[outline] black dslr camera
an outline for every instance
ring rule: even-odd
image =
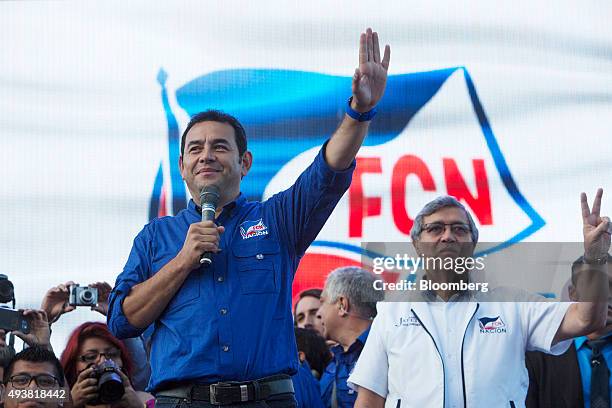
[[[98,289],[96,288],[86,286],[82,287],[78,284],[74,285],[70,285],[69,290],[69,306],[96,306],[98,302]]]
[[[98,398],[88,403],[90,405],[101,405],[118,402],[123,397],[125,390],[119,371],[120,369],[113,360],[106,360],[94,368],[92,377],[98,379]]]
[[[14,300],[14,286],[5,274],[0,274],[0,303],[8,303]]]
[[[15,310],[15,304],[14,287],[12,283],[5,274],[0,274],[0,304],[12,302],[13,308],[11,309],[4,305],[0,306],[0,329],[10,332],[18,330],[25,334],[28,334],[30,330],[29,322],[23,315],[21,311]]]

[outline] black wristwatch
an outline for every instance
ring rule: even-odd
[[[601,256],[603,257],[592,259],[587,259],[587,258],[583,256],[583,262],[584,264],[595,265],[604,265],[606,264],[608,260],[608,256],[607,255]]]

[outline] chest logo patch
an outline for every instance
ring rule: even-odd
[[[410,316],[406,317],[400,317],[399,322],[395,324],[395,327],[410,326],[421,326],[421,325],[417,318],[413,316]]]
[[[256,221],[246,221],[240,224],[240,231],[242,239],[246,239],[258,236],[268,235],[268,228],[263,222],[262,218]]]
[[[499,315],[496,317],[486,317],[478,318],[480,330],[480,333],[484,333],[488,334],[495,333],[507,333],[507,327]]]

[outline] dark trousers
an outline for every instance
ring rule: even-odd
[[[288,394],[281,394],[272,396],[264,401],[254,401],[231,405],[223,405],[222,408],[297,408],[297,403],[293,393]],[[179,398],[160,396],[155,399],[155,408],[218,408],[218,405],[213,405],[207,402],[194,400],[190,401]]]

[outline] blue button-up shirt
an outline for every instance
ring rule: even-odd
[[[263,202],[250,202],[242,195],[225,207],[216,222],[226,228],[220,239],[221,252],[213,255],[213,265],[193,270],[163,312],[154,323],[150,360],[151,374],[148,390],[157,391],[170,382],[188,380],[200,383],[251,380],[279,373],[294,374],[298,369],[297,352],[291,309],[291,285],[300,259],[310,244],[314,240],[341,197],[349,187],[355,162],[345,171],[333,171],[324,160],[325,144],[312,164],[303,172],[293,186]],[[122,303],[132,287],[150,278],[178,254],[182,247],[190,224],[202,221],[194,203],[190,201],[188,208],[171,217],[152,220],[137,236],[123,272],[119,275],[109,301],[108,326],[116,337],[125,338],[138,336],[144,330],[130,325],[122,309]]]
[[[583,391],[584,403],[586,408],[591,408],[590,400],[591,378],[591,362],[592,350],[586,344],[588,337],[584,336],[574,339],[581,376]],[[602,354],[610,370],[612,371],[612,339],[609,344],[608,342],[602,350]],[[612,402],[612,376],[611,374],[610,379],[611,400]],[[612,333],[611,333],[603,337],[612,336]]]
[[[336,384],[336,392],[338,408],[353,408],[357,397],[357,393],[347,385],[347,381],[359,357],[367,339],[370,329],[365,330],[349,348],[345,353],[341,345],[334,346],[332,349],[334,355],[334,359],[326,368],[320,380],[320,387],[322,399],[326,408],[331,408],[334,383]]]

